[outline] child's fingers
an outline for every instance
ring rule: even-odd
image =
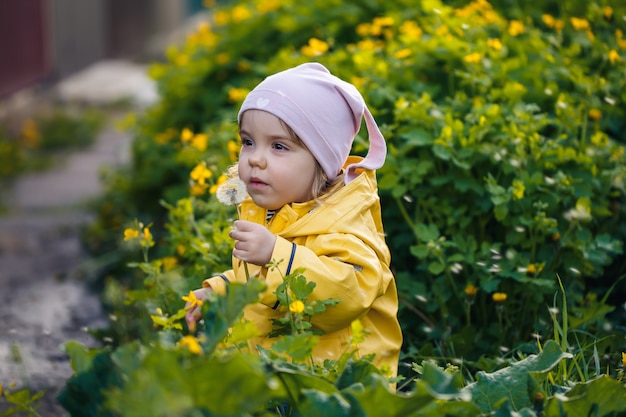
[[[197,306],[194,306],[186,313],[185,318],[187,324],[190,331],[195,331],[196,327],[196,322],[201,319],[201,314]]]

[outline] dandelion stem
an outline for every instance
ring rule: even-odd
[[[247,261],[243,261],[244,271],[245,271],[246,281],[249,281],[250,277]],[[237,205],[236,208],[237,210],[238,218],[242,218],[241,217],[240,205]]]

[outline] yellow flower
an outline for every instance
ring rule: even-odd
[[[548,14],[543,14],[542,16],[542,20],[545,25],[550,28],[553,28],[555,25],[555,20],[553,16]]]
[[[172,256],[167,256],[162,258],[162,263],[164,271],[170,271],[177,267],[178,262],[177,258]]]
[[[609,50],[608,58],[609,60],[612,64],[616,62],[621,60],[621,56],[619,54],[616,50],[611,50],[610,52]]]
[[[366,332],[360,320],[355,320],[351,322],[351,326],[352,336],[351,345],[355,347],[360,343],[361,343],[365,340]]]
[[[199,133],[201,134],[196,134],[191,141],[191,146],[202,152],[206,150],[208,145],[208,135],[204,133]]]
[[[442,25],[437,28],[435,32],[437,36],[442,36],[442,37],[449,34],[450,33],[449,29],[446,25]]]
[[[257,11],[262,14],[268,13],[269,12],[274,11],[280,8],[280,1],[278,0],[262,0],[257,6]]]
[[[185,143],[190,141],[193,137],[194,136],[193,132],[189,129],[188,128],[184,128],[181,133],[181,141]]]
[[[183,296],[181,297],[183,301],[185,301],[191,304],[188,306],[188,310],[196,306],[198,306],[199,307],[203,305],[203,300],[198,299],[193,291],[190,291],[188,296]]]
[[[177,344],[181,347],[185,347],[192,353],[198,355],[202,354],[202,349],[196,337],[189,335],[187,335],[180,339],[179,343]]]
[[[399,28],[399,32],[414,41],[419,41],[423,33],[422,29],[418,25],[415,21],[409,20],[404,22]]]
[[[377,43],[370,39],[366,39],[361,41],[357,43],[358,48],[364,51],[374,51],[377,47]]]
[[[490,38],[487,43],[489,47],[495,50],[499,51],[502,49],[502,45],[499,39],[497,38]]]
[[[251,12],[246,6],[242,5],[238,5],[233,8],[232,13],[233,21],[237,23],[250,18],[252,14]]]
[[[524,196],[525,190],[525,186],[523,182],[518,180],[513,180],[512,186],[513,188],[512,193],[513,197],[515,200],[519,200],[523,198]]]
[[[497,292],[492,295],[493,301],[497,303],[501,303],[505,301],[507,298],[507,293]]]
[[[207,179],[212,177],[212,173],[206,166],[206,162],[203,161],[194,167],[190,174],[190,178],[196,182],[201,185],[205,185]]]
[[[215,22],[217,25],[222,26],[228,24],[230,19],[228,13],[223,10],[218,10],[220,11],[215,12],[214,16]]]
[[[304,311],[304,307],[305,307],[303,302],[299,300],[295,300],[297,301],[293,301],[289,306],[289,308],[290,312],[295,313],[301,313]]]
[[[184,54],[181,54],[177,56],[175,61],[176,65],[180,66],[182,67],[187,65],[189,61],[189,57],[188,56]]]
[[[363,37],[368,35],[370,32],[371,28],[371,24],[369,23],[362,23],[356,26],[356,32],[358,35]]]
[[[557,19],[554,26],[556,31],[561,32],[563,29],[565,24],[561,19]]]
[[[131,228],[126,228],[124,231],[124,241],[126,241],[134,239],[139,237],[139,232],[137,229]]]
[[[235,103],[242,101],[245,98],[249,91],[248,89],[240,88],[231,88],[228,92],[229,101]]]
[[[194,184],[190,187],[190,195],[195,196],[200,196],[205,194],[206,192],[207,186],[205,185]]]
[[[526,269],[528,274],[535,274],[537,271],[535,264],[532,264],[532,263],[528,265]]]
[[[586,33],[587,36],[590,41],[594,41],[595,40],[595,36],[591,30],[587,30]]]
[[[472,284],[468,284],[465,289],[464,291],[467,297],[468,297],[472,298],[476,296],[477,292],[478,289]]]
[[[151,233],[148,227],[145,227],[143,230],[143,234],[142,239],[145,240],[150,240],[152,237]]]
[[[222,174],[218,179],[216,184],[212,185],[209,191],[211,195],[212,194],[215,194],[217,191],[219,186],[225,182],[228,178],[226,175]]]
[[[175,136],[175,130],[171,128],[167,129],[167,130],[156,135],[154,139],[156,143],[162,145],[167,143],[171,139]]]
[[[203,34],[209,33],[211,30],[210,26],[208,22],[202,22],[198,25],[197,29],[198,33]]]
[[[23,139],[26,146],[30,148],[36,148],[40,143],[40,133],[37,125],[35,121],[31,119],[28,119],[23,122],[21,131],[21,135]]]
[[[524,33],[525,29],[523,22],[516,20],[511,20],[509,24],[508,31],[509,35],[515,37],[519,35]]]
[[[610,20],[611,19],[613,15],[613,11],[612,7],[608,6],[605,6],[603,9],[603,16],[608,20]]]
[[[236,162],[238,158],[238,154],[240,149],[240,145],[236,142],[231,140],[227,143],[229,153],[229,157],[232,162]]]
[[[626,369],[626,353],[622,352],[622,363],[623,367],[625,367]]]
[[[597,109],[594,108],[589,110],[588,117],[592,120],[596,121],[600,120],[602,116],[602,112],[598,109]]]
[[[588,21],[586,19],[582,18],[571,17],[570,22],[574,28],[576,30],[583,31],[581,30],[586,30],[590,29],[590,25]]]
[[[230,57],[228,53],[224,52],[217,54],[216,58],[216,62],[220,65],[225,65],[230,61]]]
[[[478,53],[479,52],[474,52],[474,53],[467,55],[464,57],[464,61],[471,64],[474,63],[478,63],[480,62],[482,58],[482,54]]]
[[[390,17],[377,17],[373,19],[373,24],[380,27],[389,26],[393,25],[394,21],[394,19]]]
[[[308,45],[302,46],[301,50],[304,55],[310,57],[314,57],[319,56],[323,54],[328,51],[329,47],[328,43],[325,42],[316,38],[312,38],[308,40]]]
[[[394,53],[394,58],[401,59],[405,58],[411,55],[412,54],[411,50],[407,48],[403,48]]]

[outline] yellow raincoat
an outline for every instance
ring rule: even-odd
[[[305,268],[303,276],[317,284],[310,298],[322,300],[332,298],[342,300],[337,305],[328,307],[325,313],[312,318],[313,326],[325,332],[314,351],[315,360],[335,359],[348,349],[352,321],[359,318],[369,334],[359,346],[358,356],[376,353],[374,363],[381,368],[384,364],[396,375],[402,336],[397,316],[398,300],[394,278],[389,268],[390,254],[386,244],[382,225],[380,205],[374,171],[364,171],[361,175],[332,195],[320,205],[314,201],[287,205],[276,212],[267,226],[277,237],[272,259],[283,260],[279,265],[280,271],[248,265],[250,275],[264,279],[268,289],[262,293],[259,303],[248,306],[244,312],[244,319],[256,323],[261,335],[267,335],[272,328],[271,319],[283,316],[287,306],[279,306],[274,292],[283,280],[281,274],[285,275],[300,267]],[[233,258],[233,269],[204,281],[203,285],[219,293],[225,293],[227,283],[224,278],[231,282],[246,282],[243,261]],[[242,220],[266,224],[266,210],[255,205],[251,198],[242,202],[241,213]],[[260,337],[251,341],[251,347],[258,345],[267,348],[277,339]]]

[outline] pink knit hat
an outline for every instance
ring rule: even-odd
[[[358,163],[348,166],[345,175],[345,184],[358,176],[356,168],[377,169],[383,165],[386,154],[386,146],[384,138],[358,90],[351,84],[344,81],[331,74],[324,66],[318,63],[307,63],[269,76],[247,95],[238,114],[239,123],[243,112],[253,109],[266,111],[283,120],[298,136],[305,144],[330,179],[334,179],[340,172],[350,152],[354,138],[360,129],[362,118],[365,117],[369,138],[370,147],[365,158]]]

